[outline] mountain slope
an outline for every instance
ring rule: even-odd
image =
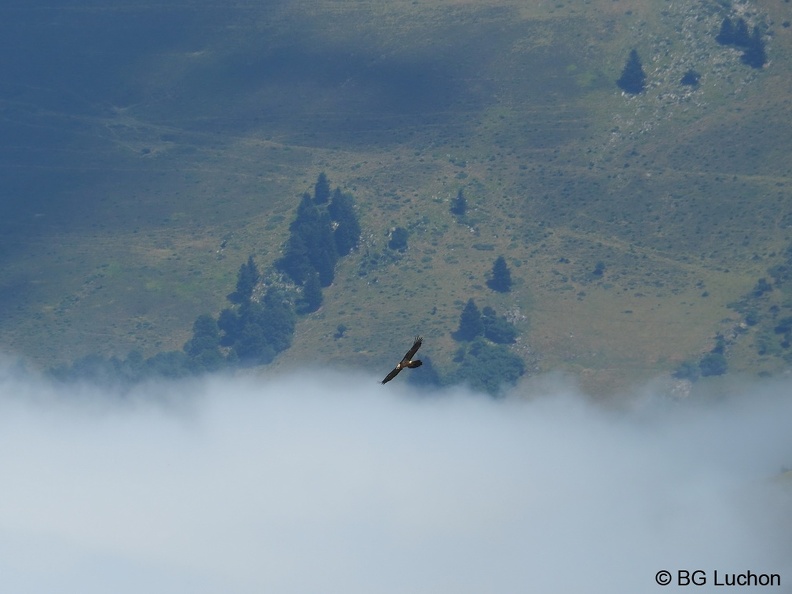
[[[451,366],[458,315],[469,296],[515,318],[523,334],[517,350],[534,369],[571,369],[593,385],[609,385],[666,371],[711,349],[716,333],[736,326],[741,316],[726,306],[747,292],[790,243],[790,15],[782,2],[731,2],[620,3],[596,1],[528,7],[519,2],[450,2],[393,3],[282,2],[217,6],[197,0],[174,9],[113,3],[58,10],[29,4],[5,9],[4,27],[20,31],[8,43],[29,53],[26,69],[6,58],[3,94],[2,260],[0,299],[8,313],[0,323],[5,347],[46,365],[96,351],[119,354],[181,348],[197,315],[222,309],[240,263],[251,253],[265,266],[277,257],[299,198],[321,171],[356,198],[365,235],[360,250],[343,263],[321,309],[300,323],[294,345],[276,365],[341,364],[352,350],[361,365],[389,361],[409,336],[421,331],[438,365]],[[760,71],[741,64],[738,51],[713,40],[723,17],[741,15],[764,32],[770,62]],[[623,95],[615,84],[631,48],[639,50],[647,76],[647,91],[637,96]],[[493,261],[503,253],[517,282],[511,294],[495,294],[484,284]],[[409,249],[397,264],[388,256],[387,235],[396,225],[409,229]],[[461,225],[447,209],[460,188],[469,200],[469,215]],[[702,75],[698,87],[678,84],[691,67]],[[349,329],[342,340],[333,337],[340,323]]]

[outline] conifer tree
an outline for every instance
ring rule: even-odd
[[[244,303],[239,309],[238,330],[233,343],[233,352],[236,358],[243,364],[265,364],[271,362],[275,355],[290,346],[295,326],[294,311],[281,299],[274,297],[274,290],[270,288],[261,303],[255,302]]]
[[[252,255],[248,259],[246,263],[242,264],[238,273],[237,279],[236,290],[228,296],[228,299],[234,303],[243,303],[250,300],[254,289],[260,278],[258,270]]]
[[[314,188],[314,202],[317,204],[323,204],[327,203],[330,196],[330,185],[324,172],[321,172],[318,177],[317,181]]]
[[[190,360],[190,367],[196,371],[212,371],[220,368],[223,363],[223,357],[219,349],[220,339],[217,323],[211,315],[204,314],[195,319],[192,338],[184,345],[184,350]]]
[[[404,227],[397,227],[392,231],[388,246],[390,249],[403,252],[407,250],[409,233]]]
[[[263,325],[260,319],[263,315],[263,306],[258,303],[252,302],[242,306],[240,311],[241,325],[239,333],[233,347],[234,353],[239,362],[245,365],[265,364],[271,362],[276,353],[270,344]]]
[[[715,38],[718,43],[724,45],[729,45],[734,43],[735,36],[734,25],[730,18],[725,17],[722,22],[719,32]]]
[[[338,256],[344,256],[357,246],[361,235],[361,229],[355,211],[352,197],[341,192],[340,188],[336,188],[333,194],[332,199],[328,207],[328,212],[331,218],[336,224],[333,233]]]
[[[761,34],[757,26],[755,27],[747,47],[741,58],[742,62],[754,68],[762,68],[766,62],[767,58],[762,39]]]
[[[455,340],[466,341],[472,340],[476,337],[482,335],[484,330],[484,326],[481,318],[481,314],[473,299],[470,297],[461,314],[459,327],[454,336]]]
[[[690,86],[698,86],[701,76],[698,72],[690,68],[683,76],[680,81],[680,84]]]
[[[644,91],[645,85],[646,75],[642,67],[641,61],[636,49],[632,49],[630,53],[620,78],[618,79],[617,84],[621,89],[630,94],[638,94]]]
[[[290,276],[296,284],[303,284],[312,271],[318,272],[322,286],[328,286],[333,282],[335,266],[338,258],[332,224],[326,209],[317,207],[308,194],[304,194],[298,207],[296,219],[290,224],[290,234],[283,256],[276,264],[277,268]]]
[[[733,38],[731,44],[741,47],[748,47],[752,41],[747,22],[743,18],[739,18],[735,26]]]
[[[287,349],[291,344],[296,325],[296,320],[294,310],[287,298],[277,289],[270,287],[264,296],[263,302],[266,307],[267,316],[263,326],[267,334],[269,341],[276,353]]]
[[[318,272],[321,285],[325,287],[331,285],[334,279],[335,267],[338,259],[331,221],[327,213],[322,213],[314,225],[300,230],[308,251],[309,259],[314,269]]]
[[[510,271],[503,256],[499,256],[494,262],[491,274],[491,278],[487,281],[487,285],[493,290],[500,292],[508,292],[511,290],[512,282]]]
[[[457,194],[456,198],[451,201],[450,210],[451,213],[459,217],[463,217],[466,213],[467,207],[467,202],[462,189],[460,189]]]
[[[308,193],[304,193],[298,206],[295,218],[290,225],[290,230],[292,233],[316,223],[319,217],[320,212]]]
[[[276,267],[290,277],[294,283],[300,285],[304,283],[309,274],[314,271],[313,267],[311,263],[307,247],[300,234],[293,232],[289,238],[283,255],[276,263]]]

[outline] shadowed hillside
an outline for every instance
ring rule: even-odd
[[[275,361],[280,367],[309,362],[339,363],[354,352],[360,365],[387,363],[419,331],[439,369],[451,367],[460,312],[470,296],[507,314],[522,334],[510,350],[525,359],[529,371],[566,368],[594,387],[655,375],[702,356],[715,346],[718,332],[731,337],[725,351],[732,369],[776,371],[786,365],[779,353],[759,356],[748,347],[751,332],[735,333],[743,316],[728,305],[746,294],[791,245],[790,36],[788,5],[777,1],[624,3],[601,0],[527,7],[517,2],[347,3],[290,1],[221,5],[195,0],[171,8],[113,1],[62,8],[23,2],[1,8],[0,235],[2,334],[4,347],[48,366],[92,352],[115,354],[181,349],[198,314],[219,312],[247,255],[268,266],[280,257],[293,211],[320,171],[355,198],[364,235],[358,250],[340,264],[320,310],[300,319],[292,347]],[[759,69],[741,62],[739,50],[715,41],[723,19],[740,16],[759,32],[769,60]],[[615,85],[633,48],[646,71],[646,90],[632,96]],[[515,280],[511,292],[499,294],[486,286],[493,260],[503,254]],[[407,250],[394,255],[387,244],[394,227],[408,230]],[[469,205],[463,218],[449,212],[450,202],[463,189]],[[691,69],[700,76],[693,85],[680,83]]]

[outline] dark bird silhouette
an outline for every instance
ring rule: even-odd
[[[392,371],[383,379],[381,383],[384,384],[391,380],[404,368],[415,368],[422,365],[422,361],[411,359],[422,345],[422,338],[418,335],[410,349]]]

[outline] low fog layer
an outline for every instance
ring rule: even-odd
[[[272,379],[216,377],[198,381],[148,385],[122,397],[88,387],[61,387],[0,370],[0,573],[5,591],[20,593],[254,593],[267,592],[422,593],[505,592],[604,593],[664,591],[653,582],[659,569],[781,573],[783,592],[792,582],[792,483],[777,475],[792,463],[792,384],[748,385],[739,398],[702,405],[645,397],[631,412],[602,410],[560,384],[524,400],[517,394],[499,402],[461,390],[418,398],[404,381],[381,386],[375,377],[310,371]]]

